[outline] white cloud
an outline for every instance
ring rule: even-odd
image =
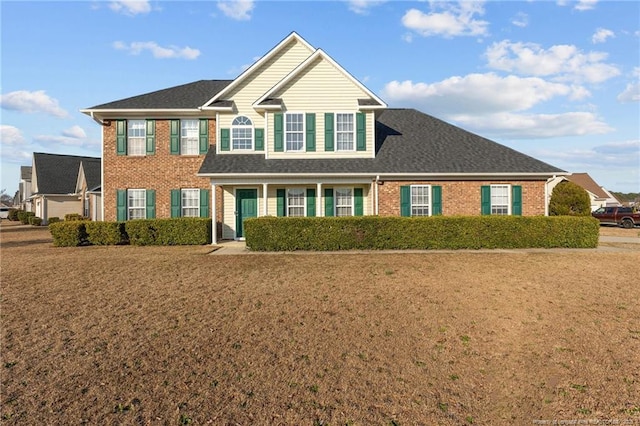
[[[69,117],[69,113],[60,107],[57,100],[48,96],[44,90],[31,92],[22,90],[8,93],[0,96],[0,104],[3,109],[12,110],[27,113],[44,113],[61,118]]]
[[[67,137],[79,139],[83,139],[87,137],[86,132],[80,126],[76,125],[75,125],[70,128],[63,131],[62,135]]]
[[[109,2],[109,8],[115,12],[123,13],[123,14],[131,16],[137,15],[143,13],[147,13],[151,12],[151,5],[148,0],[120,0],[116,1]]]
[[[549,161],[561,161],[572,165],[575,170],[593,169],[596,168],[606,170],[609,175],[614,171],[624,171],[627,177],[638,176],[638,164],[640,161],[640,140],[633,140],[622,142],[612,142],[597,146],[580,149],[575,149],[562,151],[556,150],[539,152],[537,155],[544,157]],[[633,186],[637,187],[638,183],[636,179]]]
[[[362,14],[363,15],[368,13],[370,9],[381,4],[387,0],[347,0],[348,6],[350,10],[358,14]]]
[[[126,15],[133,16],[139,14],[149,13],[151,10],[151,6],[148,0],[120,0],[118,1],[113,1],[109,3],[109,8],[116,12],[122,13]]]
[[[128,45],[121,41],[116,41],[111,45],[118,50],[125,50],[134,55],[138,55],[147,50],[156,58],[160,59],[175,58],[181,58],[189,60],[193,60],[200,56],[200,51],[196,49],[187,46],[182,48],[175,46],[163,47],[152,41],[146,42],[132,42]]]
[[[383,97],[394,104],[414,106],[425,111],[435,111],[439,114],[484,114],[511,111],[521,111],[526,110],[541,102],[547,101],[558,96],[572,96],[578,98],[588,96],[588,92],[564,84],[549,82],[536,77],[523,78],[515,76],[502,77],[492,73],[486,74],[472,74],[462,77],[451,77],[445,80],[432,84],[394,81],[387,83],[383,89]]]
[[[579,136],[608,133],[614,130],[593,113],[587,112],[569,112],[558,114],[523,114],[503,113],[493,114],[486,116],[474,116],[456,115],[452,116],[453,120],[480,133],[513,139],[528,139],[549,138],[571,136]]]
[[[32,158],[32,151],[27,151],[21,150],[16,147],[12,146],[4,146],[2,150],[2,159],[3,163],[8,163],[24,165],[27,164],[31,164]]]
[[[477,1],[462,1],[457,3],[439,2],[430,3],[431,10],[428,14],[416,9],[409,9],[402,18],[402,24],[407,28],[425,37],[434,36],[442,36],[448,38],[456,36],[483,36],[488,34],[488,22],[475,19],[475,15],[484,15],[484,6],[483,2]]]
[[[3,145],[21,145],[27,143],[21,131],[17,128],[13,126],[7,125],[0,125],[0,140]]]
[[[607,54],[603,52],[595,52],[583,53],[574,45],[555,45],[546,50],[537,44],[517,42],[513,43],[507,40],[492,44],[485,53],[490,68],[511,72],[516,72],[524,75],[545,76],[552,76],[555,80],[562,81],[571,80],[577,82],[585,81],[591,83],[599,83],[620,74],[620,70],[615,66],[602,62],[607,58]]]
[[[615,37],[615,33],[613,31],[603,28],[598,28],[596,32],[593,34],[592,39],[592,43],[596,44],[597,43],[604,43],[608,38],[612,38]]]
[[[254,0],[223,0],[216,3],[218,7],[226,16],[236,20],[242,21],[251,19],[251,13],[255,6]]]
[[[522,27],[527,27],[529,23],[528,20],[529,19],[527,14],[522,12],[518,12],[512,19],[511,23],[516,26],[519,27],[524,28]]]
[[[597,4],[598,0],[579,0],[575,6],[574,7],[575,10],[582,11],[590,10],[594,9],[596,4]]]
[[[640,67],[635,67],[633,72],[634,82],[628,83],[624,91],[620,93],[617,97],[618,101],[623,103],[632,102],[640,102]]]

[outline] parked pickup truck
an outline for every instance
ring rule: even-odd
[[[632,228],[635,226],[640,226],[640,212],[634,213],[632,207],[602,207],[592,212],[592,216],[598,219],[601,224],[616,225],[622,226],[625,228]]]

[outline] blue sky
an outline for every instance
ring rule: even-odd
[[[612,191],[640,192],[640,3],[635,1],[489,1],[485,2],[323,1],[88,1],[54,2],[1,1],[0,155],[2,172],[0,187],[12,195],[18,187],[19,165],[30,165],[32,151],[95,156],[100,156],[100,127],[78,110],[103,103],[202,79],[232,79],[294,30],[315,47],[321,48],[392,107],[413,107],[571,172],[588,172],[598,183]]]

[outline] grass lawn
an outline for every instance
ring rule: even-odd
[[[433,252],[414,254],[271,254],[210,257],[208,247],[105,247],[53,248],[47,228],[19,227],[4,221],[0,227],[1,305],[0,411],[3,424],[64,424],[183,425],[215,424],[388,425],[535,424],[536,420],[618,421],[622,424],[640,424],[640,246],[612,251],[588,250]],[[639,230],[613,230],[635,238]]]

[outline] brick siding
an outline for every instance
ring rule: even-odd
[[[104,221],[116,221],[116,190],[121,189],[154,189],[156,193],[156,218],[171,218],[171,208],[170,191],[173,189],[190,188],[211,189],[210,180],[196,175],[206,155],[170,155],[170,138],[169,119],[156,119],[155,124],[156,128],[155,153],[151,155],[141,156],[116,155],[116,121],[112,120],[103,129],[103,138],[104,180],[103,185],[104,207]],[[216,123],[215,119],[209,118],[208,123],[210,150],[215,148]],[[222,205],[222,192],[219,187],[215,194],[219,212]],[[222,217],[220,212],[216,221],[221,222]],[[211,215],[211,201],[210,205],[209,216]]]
[[[442,215],[459,215],[472,216],[481,215],[481,186],[495,184],[522,185],[522,216],[545,215],[545,181],[495,181],[386,181],[378,187],[379,195],[379,216],[400,216],[400,187],[407,185],[438,185],[442,187]]]

